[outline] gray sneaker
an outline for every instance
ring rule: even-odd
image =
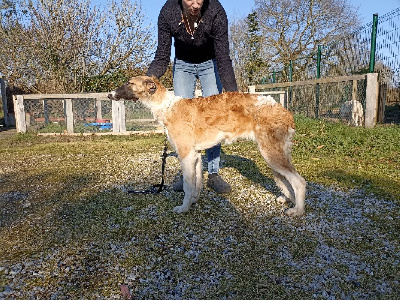
[[[173,190],[179,192],[183,192],[183,176],[181,175],[177,181],[173,183],[173,187],[172,185]]]
[[[215,173],[211,174],[209,174],[208,179],[207,186],[213,190],[218,194],[223,194],[230,193],[232,189],[231,190],[231,186],[220,177],[219,174]]]

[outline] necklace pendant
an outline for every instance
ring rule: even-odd
[[[197,22],[194,22],[194,27],[196,30],[198,26]]]
[[[194,40],[194,37],[192,35],[191,39]]]

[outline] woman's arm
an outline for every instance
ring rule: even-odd
[[[231,59],[229,51],[228,21],[226,13],[222,7],[221,7],[215,17],[213,25],[214,37],[214,46],[218,71],[223,87],[227,91],[236,91],[238,90]]]
[[[154,59],[151,63],[147,72],[147,76],[154,76],[157,78],[159,78],[165,73],[170,62],[171,53],[172,37],[170,26],[164,16],[163,12],[161,10],[158,20],[158,43],[157,48]]]

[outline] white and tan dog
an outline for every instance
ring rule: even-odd
[[[233,92],[229,92],[209,97],[193,99],[183,99],[173,95],[154,78],[143,76],[134,77],[110,94],[109,98],[115,100],[139,100],[151,110],[156,119],[166,127],[169,140],[171,144],[175,149],[182,167],[184,196],[183,204],[174,208],[176,212],[186,212],[197,199],[203,186],[201,151],[209,148],[221,142],[229,143],[241,138],[253,140],[257,142],[260,152],[273,171],[274,178],[283,195],[277,199],[281,202],[291,202],[295,205],[286,211],[287,215],[295,216],[304,214],[304,206],[306,182],[297,172],[291,162],[291,148],[295,125],[292,115],[271,97],[259,96],[252,94]]]

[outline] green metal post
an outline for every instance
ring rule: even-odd
[[[276,74],[275,69],[273,69],[273,73],[272,78],[273,83],[276,83]],[[277,89],[275,88],[271,90],[275,91]]]
[[[318,45],[317,63],[317,73],[316,75],[318,80],[320,78],[320,74],[321,60],[321,55],[322,51],[321,49],[321,45]]]
[[[318,118],[319,116],[319,109],[320,87],[318,83],[317,82],[316,89],[316,100],[315,113],[315,117]],[[322,53],[322,49],[321,45],[318,45],[317,64],[317,79],[321,78],[320,77],[321,57]]]
[[[376,48],[377,29],[378,23],[378,14],[374,14],[373,17],[373,21],[371,37],[371,47],[370,58],[369,71],[370,73],[374,72],[375,68],[375,64]]]

